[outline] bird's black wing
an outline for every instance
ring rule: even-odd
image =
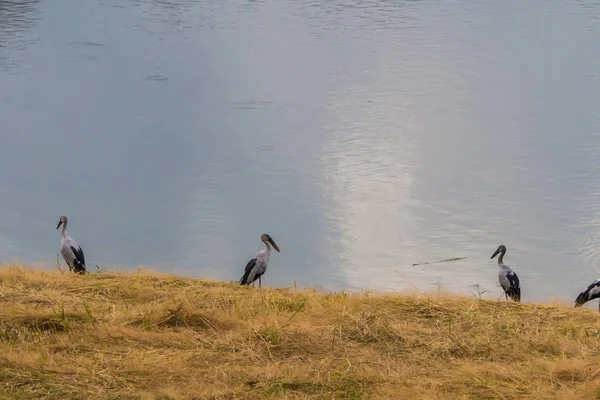
[[[505,291],[508,296],[512,299],[517,302],[520,302],[521,296],[520,284],[519,279],[517,275],[514,271],[510,271],[506,276],[510,283],[510,287],[506,290]]]
[[[75,256],[74,267],[75,272],[84,273],[86,268],[84,254],[82,249],[80,246],[74,247],[76,246],[71,246],[70,248]]]
[[[255,266],[257,262],[257,258],[253,258],[246,265],[243,277],[240,279],[239,283],[242,285],[247,285],[251,283],[253,283],[248,281],[249,276],[251,272]]]
[[[575,301],[576,306],[580,306],[589,301],[596,298],[600,297],[600,279],[595,281],[589,285],[587,289],[579,294]]]

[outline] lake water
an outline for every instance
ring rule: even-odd
[[[90,269],[147,267],[197,277],[238,280],[248,259],[261,249],[260,233],[270,232],[282,251],[273,255],[263,283],[276,286],[318,286],[328,290],[433,290],[440,288],[469,294],[477,284],[489,299],[500,296],[496,261],[489,258],[500,243],[509,247],[505,260],[521,277],[524,301],[559,299],[571,302],[600,272],[600,3],[593,1],[412,1],[218,0],[192,1],[110,0],[69,2],[0,0],[0,110],[2,155],[0,159],[0,259],[54,265],[61,237],[55,227],[61,214],[69,215],[69,232],[83,246]],[[452,262],[412,265],[462,256],[466,258]]]

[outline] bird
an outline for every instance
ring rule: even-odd
[[[499,273],[498,275],[500,284],[505,293],[506,301],[509,297],[516,302],[520,302],[521,296],[520,283],[517,274],[509,267],[503,263],[503,258],[507,250],[505,245],[500,245],[490,258],[493,259],[496,255],[500,254],[498,259]]]
[[[60,251],[65,261],[68,265],[70,271],[82,274],[86,273],[86,268],[84,254],[82,249],[72,237],[68,234],[66,229],[68,220],[67,216],[61,216],[56,229],[58,230],[63,225]]]
[[[248,262],[245,268],[244,274],[239,281],[240,285],[248,285],[252,284],[254,288],[254,282],[258,279],[259,283],[259,289],[261,286],[261,278],[267,270],[267,266],[270,258],[271,250],[271,244],[277,252],[281,252],[278,247],[270,235],[265,233],[261,235],[261,241],[265,244],[266,248],[262,250],[253,258]]]
[[[575,307],[579,307],[587,302],[600,297],[600,279],[597,279],[588,286],[586,290],[580,293],[577,297],[575,301]],[[600,302],[599,307],[598,311],[600,311]]]

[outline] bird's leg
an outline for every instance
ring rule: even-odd
[[[255,281],[252,282],[252,286],[254,289],[255,285]]]
[[[259,288],[261,288],[261,277],[259,277]]]
[[[508,296],[506,292],[505,291],[505,296],[507,302],[508,300]]]

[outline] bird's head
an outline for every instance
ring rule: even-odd
[[[57,228],[58,230],[63,223],[66,227],[67,221],[67,216],[61,216],[57,225],[56,230]]]
[[[498,254],[507,252],[506,251],[506,249],[505,245],[500,245],[497,249],[493,254],[491,257],[491,259],[495,258]]]
[[[270,243],[277,252],[281,252],[280,251],[278,247],[274,241],[267,233],[261,235],[261,241],[265,243]]]

